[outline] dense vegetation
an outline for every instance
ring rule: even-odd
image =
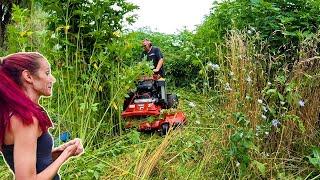
[[[42,104],[48,111],[55,124],[52,134],[57,138],[55,143],[59,144],[58,135],[67,130],[72,136],[82,138],[86,148],[85,154],[80,158],[69,161],[60,171],[61,175],[67,179],[241,179],[316,179],[320,177],[320,150],[319,146],[320,108],[320,58],[319,54],[320,32],[320,0],[237,0],[213,3],[212,12],[194,32],[184,31],[174,35],[151,32],[144,29],[134,32],[125,30],[123,26],[125,22],[134,22],[135,17],[129,14],[138,7],[123,0],[36,0],[9,2],[1,7],[2,26],[0,35],[3,40],[0,55],[21,51],[38,51],[44,54],[51,63],[56,81],[53,97],[42,100]],[[134,87],[134,80],[142,75],[150,73],[149,63],[139,59],[141,51],[140,43],[143,38],[150,38],[155,45],[160,47],[165,55],[165,67],[170,90],[176,92],[180,97],[179,109],[187,114],[188,126],[171,132],[163,138],[156,134],[142,134],[134,130],[123,131],[121,114],[123,100],[128,90]],[[11,175],[0,158],[0,179],[9,179]]]

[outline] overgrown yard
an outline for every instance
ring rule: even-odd
[[[212,144],[218,145],[221,143],[222,133],[220,125],[223,121],[223,117],[219,117],[217,106],[217,97],[208,97],[204,96],[181,89],[177,91],[180,96],[180,104],[178,109],[182,110],[187,114],[188,120],[188,125],[170,132],[168,136],[162,137],[157,133],[151,134],[140,133],[133,129],[125,132],[120,136],[111,137],[107,134],[98,134],[99,142],[91,146],[86,148],[85,154],[80,158],[70,160],[61,170],[61,175],[67,179],[95,179],[138,179],[150,177],[154,179],[162,179],[166,178],[170,179],[191,178],[200,178],[204,176],[208,178],[217,173],[216,170],[204,175],[200,173],[202,169],[206,169],[210,166],[218,166],[219,161],[218,152],[222,150],[213,148]],[[1,179],[7,179],[12,176],[3,164],[0,168],[6,170],[1,172]]]
[[[213,3],[213,10],[195,32],[182,31],[177,34],[163,34],[146,30],[130,31],[124,29],[123,21],[133,22],[135,18],[128,14],[138,7],[123,0],[95,1],[34,0],[20,2],[18,7],[8,3],[2,5],[12,15],[10,21],[6,22],[6,33],[2,35],[0,52],[1,56],[20,51],[38,51],[46,56],[52,67],[52,73],[57,79],[52,98],[41,99],[41,103],[48,112],[55,125],[51,131],[55,138],[56,145],[60,143],[58,137],[63,132],[68,131],[72,138],[77,137],[81,138],[85,146],[85,152],[81,157],[69,160],[61,169],[60,173],[63,179],[316,179],[320,178],[320,146],[319,142],[320,100],[320,58],[319,51],[320,37],[319,28],[320,0],[258,0],[254,1],[238,0]],[[166,78],[170,91],[179,94],[179,110],[185,111],[188,122],[186,126],[171,131],[164,138],[156,134],[139,133],[135,130],[122,130],[123,120],[121,116],[123,101],[129,91],[135,87],[135,81],[139,76],[152,74],[150,63],[140,58],[141,50],[141,41],[146,38],[151,39],[154,45],[160,47],[165,56]],[[0,157],[0,179],[12,179],[11,174]]]

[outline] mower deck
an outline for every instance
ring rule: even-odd
[[[159,116],[160,114],[161,107],[156,105],[153,103],[143,103],[141,104],[130,104],[126,110],[122,113],[122,117],[126,118],[129,117],[146,116]]]

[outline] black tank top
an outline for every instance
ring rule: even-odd
[[[51,153],[53,145],[53,140],[51,135],[47,132],[41,135],[37,140],[37,144],[36,163],[36,168],[37,174],[44,170],[46,168],[53,162]],[[5,160],[10,167],[13,172],[14,172],[14,166],[13,149],[14,145],[3,145],[3,153],[2,151]],[[53,179],[54,180],[60,180],[60,178],[58,174],[56,174]]]

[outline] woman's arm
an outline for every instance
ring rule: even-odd
[[[28,179],[51,179],[55,176],[59,169],[62,164],[71,156],[76,152],[77,148],[76,144],[71,145],[65,149],[61,155],[48,167],[39,174],[36,173],[36,157],[37,141],[38,137],[41,132],[38,125],[38,120],[34,118],[34,123],[30,125],[24,125],[18,116],[13,116],[10,121],[11,123],[11,128],[13,136],[14,144],[14,158],[15,178],[18,180],[23,179],[21,180]]]

